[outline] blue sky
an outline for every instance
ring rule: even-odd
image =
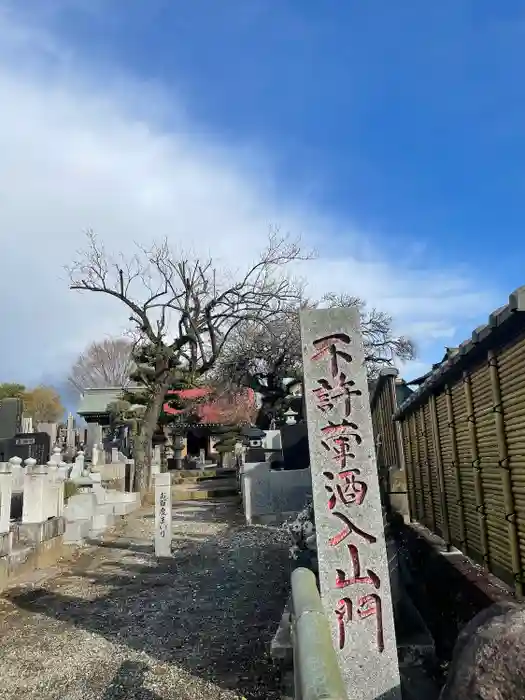
[[[280,225],[314,243],[321,256],[310,273],[314,292],[349,290],[392,312],[401,331],[413,334],[420,347],[419,361],[406,370],[416,374],[441,357],[444,346],[460,342],[525,280],[523,272],[525,84],[520,80],[525,56],[525,6],[517,1],[447,0],[443,2],[300,0],[194,0],[185,3],[166,0],[30,0],[23,5],[0,0],[4,13],[0,36],[10,37],[4,53],[4,96],[12,98],[4,135],[14,128],[20,141],[12,162],[21,173],[20,156],[33,167],[27,192],[22,185],[11,197],[1,236],[39,234],[40,241],[56,235],[56,268],[73,243],[80,243],[82,229],[92,226],[119,249],[128,225],[153,235],[171,225],[176,239],[215,240],[203,229],[218,218],[223,226],[221,255],[242,242],[253,253],[269,224]],[[5,367],[30,379],[57,373],[94,333],[110,334],[119,312],[109,318],[100,305],[75,297],[51,281],[50,293],[69,336],[55,353],[11,359]],[[34,174],[35,148],[43,165],[44,189]],[[40,214],[29,220],[25,210],[28,200]],[[72,318],[82,319],[82,331],[71,334]],[[29,301],[21,313],[31,316]]]
[[[297,187],[302,182],[319,206],[380,231],[395,249],[398,236],[416,237],[440,263],[470,261],[473,240],[477,241],[476,264],[483,265],[483,276],[493,271],[494,255],[490,242],[506,237],[505,284],[521,282],[521,261],[512,246],[520,244],[523,221],[523,181],[525,86],[519,77],[525,56],[525,6],[517,1],[494,2],[487,0],[432,2],[344,2],[309,0],[225,0],[196,0],[189,2],[123,0],[105,3],[102,12],[64,14],[56,24],[80,50],[92,50],[100,61],[111,61],[147,81],[158,81],[182,97],[192,118],[216,137],[234,142],[252,140],[271,153],[280,187]]]

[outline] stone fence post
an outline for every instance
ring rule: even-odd
[[[65,481],[67,480],[69,471],[68,465],[64,462],[61,462],[58,468],[58,477],[57,500],[57,517],[62,517],[64,514],[64,501]]]
[[[47,517],[48,518],[57,516],[57,500],[58,478],[58,465],[54,462],[50,461],[47,463],[48,475],[48,496],[46,499],[45,506]]]
[[[94,443],[92,448],[91,461],[92,468],[96,468],[100,463],[101,451],[99,447],[98,443]]]
[[[47,466],[41,465],[37,465],[35,459],[31,458],[25,460],[26,473],[24,479],[23,509],[22,516],[22,524],[39,523],[47,521],[46,503],[49,496],[48,479],[48,470]]]
[[[12,482],[12,491],[16,491],[20,492],[23,490],[24,470],[22,464],[22,459],[19,457],[13,457],[8,461],[11,466]]]
[[[160,467],[161,461],[161,446],[159,445],[155,445],[153,449],[152,462],[152,464],[159,465]]]
[[[84,467],[85,469],[84,460],[84,453],[81,449],[77,454],[71,473],[71,479],[80,478],[84,473]]]
[[[58,465],[62,460],[61,450],[59,446],[55,445],[52,450],[52,454],[50,458],[50,462],[52,462]]]
[[[11,499],[12,495],[12,482],[13,478],[12,471],[12,466],[10,462],[0,463],[0,534],[9,532],[10,526]]]
[[[172,509],[171,486],[171,472],[155,474],[154,478],[155,500],[155,555],[158,557],[167,557],[171,556],[172,527]]]

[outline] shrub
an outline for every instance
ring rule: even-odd
[[[78,487],[73,481],[69,479],[65,481],[64,488],[64,500],[67,501],[71,497],[78,493]]]

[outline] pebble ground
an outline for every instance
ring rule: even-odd
[[[279,675],[269,656],[269,643],[276,630],[289,590],[288,539],[279,528],[245,527],[236,505],[207,503],[177,504],[173,511],[173,557],[158,561],[153,554],[153,512],[148,508],[129,516],[101,541],[87,544],[52,568],[0,594],[0,697],[4,700],[228,700],[239,697],[248,700],[276,700],[280,697]]]

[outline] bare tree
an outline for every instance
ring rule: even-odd
[[[239,327],[226,351],[215,368],[217,380],[228,381],[233,384],[249,386],[261,395],[263,404],[258,420],[263,425],[276,416],[283,407],[288,396],[287,378],[302,379],[302,360],[299,315],[300,308],[315,308],[321,305],[331,307],[357,307],[360,312],[366,364],[369,379],[374,379],[382,367],[393,364],[397,360],[407,361],[415,357],[415,346],[410,339],[395,334],[392,327],[393,321],[391,316],[374,308],[368,310],[364,301],[356,297],[328,294],[319,302],[303,301],[293,310],[286,310],[267,323],[251,322]]]
[[[367,309],[366,302],[360,298],[345,294],[339,295],[329,294],[324,297],[322,301],[331,308],[336,307],[356,307],[360,313],[366,366],[369,379],[376,378],[381,368],[392,365],[398,360],[405,362],[414,359],[416,355],[416,347],[412,340],[404,336],[399,336],[394,333],[392,316],[375,308]]]
[[[216,379],[232,386],[248,386],[262,397],[262,405],[256,422],[262,426],[266,426],[282,406],[288,394],[286,378],[302,378],[301,342],[297,308],[290,310],[286,310],[272,318],[268,323],[248,322],[238,328],[216,366],[215,373]]]
[[[124,338],[114,338],[92,343],[77,359],[71,369],[68,380],[71,385],[81,392],[88,388],[119,387],[127,387],[130,383],[130,375],[134,366],[132,354],[134,345],[131,340]]]
[[[148,248],[137,246],[135,255],[112,258],[93,233],[89,231],[87,246],[68,269],[71,289],[104,294],[118,301],[130,311],[130,324],[140,333],[134,357],[137,361],[136,377],[147,389],[148,399],[135,446],[136,486],[141,492],[147,488],[151,439],[157,423],[166,392],[179,368],[197,380],[215,366],[235,330],[243,323],[250,322],[265,324],[276,314],[295,305],[301,295],[301,284],[283,273],[283,267],[295,261],[311,257],[303,254],[298,243],[271,231],[267,246],[257,261],[243,274],[235,276],[225,271],[221,272],[214,267],[212,260],[191,259],[172,250],[166,239]]]

